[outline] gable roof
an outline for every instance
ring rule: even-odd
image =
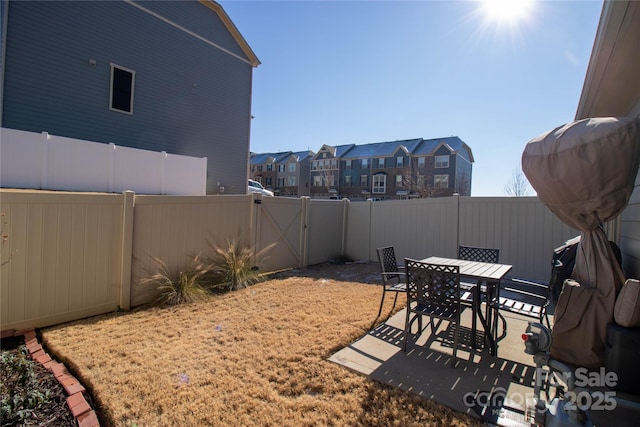
[[[261,63],[246,41],[230,18],[226,13],[220,4],[212,0],[198,0],[204,5],[216,13],[239,46],[243,52],[247,57],[249,62],[254,68],[261,64]]]
[[[251,153],[250,158],[250,164],[255,165],[259,165],[264,164],[270,162],[277,163],[286,158],[293,153],[289,151],[285,152],[273,153]]]
[[[422,140],[422,142],[412,154],[417,155],[429,155],[434,153],[440,146],[444,145],[452,152],[460,155],[472,163],[474,162],[473,154],[469,146],[456,136],[451,137],[430,139],[426,140]]]
[[[313,151],[308,150],[306,151],[295,152],[291,154],[296,157],[298,162],[305,160],[307,157],[311,157],[315,154]]]
[[[322,151],[332,153],[330,154],[336,158],[339,158],[350,148],[354,146],[354,144],[345,145],[337,146],[332,146],[325,144],[323,144],[319,151],[313,155],[314,160],[317,156],[323,152]]]
[[[421,137],[417,139],[373,143],[358,145],[350,145],[351,149],[345,152],[345,154],[339,157],[345,159],[352,159],[370,157],[387,157],[395,155],[399,149],[411,153],[418,145],[422,141]]]

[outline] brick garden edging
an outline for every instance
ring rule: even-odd
[[[84,394],[86,390],[78,380],[66,369],[65,365],[52,359],[50,355],[45,352],[38,340],[34,329],[21,331],[7,330],[1,332],[1,338],[6,338],[14,336],[23,336],[27,350],[31,358],[52,372],[55,377],[64,389],[67,395],[66,402],[73,416],[75,417],[79,427],[98,427],[100,426],[96,413],[90,406],[86,400]]]

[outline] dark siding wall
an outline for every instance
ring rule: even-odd
[[[470,196],[471,189],[471,185],[472,165],[467,160],[458,155],[452,157],[452,159],[455,158],[456,169],[456,184],[455,189],[460,195],[465,196]]]
[[[4,127],[41,132],[158,151],[208,158],[207,192],[214,192],[218,182],[225,187],[225,193],[245,193],[248,156],[251,84],[251,66],[126,3],[113,1],[85,2],[12,2],[9,6],[9,20],[7,41],[3,120]],[[108,107],[111,62],[136,71],[133,115],[110,111]],[[168,2],[157,6],[163,10],[184,8],[195,22],[206,17],[217,33],[226,31],[213,12],[199,3]],[[95,66],[89,65],[89,58],[97,61]]]
[[[455,174],[456,156],[452,154],[450,150],[444,146],[441,146],[435,151],[434,156],[434,161],[435,163],[435,156],[444,155],[449,155],[449,168],[435,168],[435,164],[434,164],[433,175],[442,175],[449,174],[449,184],[448,189],[455,189],[455,182],[456,176]]]
[[[206,7],[196,0],[187,1],[181,0],[179,8],[175,6],[176,0],[166,1],[145,1],[136,2],[142,7],[156,13],[189,30],[244,58],[247,57],[214,11]]]

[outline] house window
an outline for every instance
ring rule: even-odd
[[[402,168],[404,161],[403,163],[404,158],[402,157],[397,157],[396,160],[396,167],[398,168]]]
[[[384,168],[384,158],[379,158],[378,161],[378,168]]]
[[[288,166],[288,172],[295,173],[296,171],[296,164],[294,163],[290,163]]]
[[[284,172],[285,170],[285,165],[281,164],[279,164],[278,167],[278,172]]]
[[[438,168],[448,168],[449,166],[449,155],[443,155],[441,156],[435,156],[435,167]]]
[[[262,165],[258,165],[257,168],[258,172],[262,172]]]
[[[335,181],[334,177],[335,179],[334,175],[329,175],[326,177],[327,185],[327,186],[331,186],[330,187],[334,186]]]
[[[351,177],[350,175],[346,175],[344,178],[344,184],[346,187],[350,187],[351,185]]]
[[[367,169],[369,167],[368,163],[368,159],[364,158],[366,159],[361,159],[361,168],[363,169]]]
[[[294,176],[289,176],[288,179],[288,186],[292,187],[296,186],[296,177]]]
[[[425,163],[426,159],[425,157],[419,157],[418,160],[418,166],[419,168],[423,168],[425,167]]]
[[[345,169],[350,170],[352,166],[352,161],[350,160],[346,160],[345,163]]]
[[[337,169],[337,159],[331,159],[331,169]]]
[[[266,170],[269,171],[273,171],[273,164],[267,164],[267,166]]]
[[[444,189],[449,188],[449,175],[434,175],[434,187]]]
[[[284,185],[284,178],[278,178],[278,187],[283,187]]]
[[[378,194],[387,192],[386,191],[386,175],[380,174],[378,175],[374,175],[373,178],[373,191],[371,192]]]
[[[360,186],[364,187],[368,187],[368,175],[361,175],[360,182]]]
[[[425,188],[426,183],[425,176],[423,175],[418,175],[417,178],[417,186],[420,190],[421,189]]]
[[[313,183],[314,187],[322,187],[322,176],[320,175],[315,175],[314,177],[314,181]]]
[[[109,102],[110,110],[117,111],[129,114],[133,114],[133,102],[135,75],[135,71],[110,63],[111,67],[110,98]]]
[[[271,187],[272,185],[272,177],[266,177],[266,185],[267,187]]]
[[[402,187],[403,185],[403,179],[402,175],[396,175],[395,178],[395,186],[398,187]]]

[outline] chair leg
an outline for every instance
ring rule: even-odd
[[[472,342],[471,345],[472,349],[476,349],[476,336],[477,326],[476,307],[476,303],[474,300],[472,307],[472,323],[471,338]]]
[[[459,313],[458,316],[456,320],[456,323],[454,333],[454,340],[453,353],[452,364],[452,368],[455,368],[457,359],[457,352],[459,340],[459,336],[460,318]]]
[[[382,310],[385,296],[386,292],[386,291],[383,284],[382,292],[382,296],[380,305],[378,315],[377,313],[377,318],[380,317]]]
[[[406,352],[407,346],[407,342],[410,331],[411,325],[412,325],[412,321],[410,319],[410,314],[409,307],[407,307],[407,312],[405,320],[405,326],[403,336],[403,351]]]
[[[400,292],[395,292],[395,296],[392,308],[392,310],[395,308],[398,296],[398,293]]]

